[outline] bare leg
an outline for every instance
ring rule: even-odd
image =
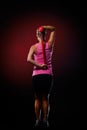
[[[35,104],[34,105],[35,109],[35,113],[36,117],[35,127],[38,127],[36,128],[40,127],[41,121],[41,103],[39,99],[35,99]]]
[[[49,97],[51,95],[48,95],[48,97],[43,97],[42,99],[42,103],[43,115],[43,119],[48,119],[49,114],[50,110]]]
[[[43,119],[44,127],[49,127],[48,118],[50,107],[48,98],[43,98],[42,101],[42,105],[43,115]]]
[[[41,103],[39,99],[35,99],[35,106],[34,104],[35,109],[36,119],[38,120],[40,117],[40,115]]]
[[[42,102],[43,115],[43,118],[44,120],[47,119],[48,109],[48,102],[45,98]]]

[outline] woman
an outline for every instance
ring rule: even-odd
[[[48,117],[50,108],[49,99],[49,97],[51,90],[53,79],[52,61],[52,57],[54,44],[55,40],[55,27],[53,26],[48,25],[46,26],[40,26],[36,31],[36,36],[39,42],[31,46],[28,54],[27,61],[34,65],[32,76],[32,81],[34,89],[35,95],[35,101],[34,106],[35,110],[36,120],[35,127],[39,127],[42,121],[44,127],[49,127]],[[48,40],[46,40],[46,37],[47,31],[50,31],[50,35]]]

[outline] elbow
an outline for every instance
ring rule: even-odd
[[[31,62],[31,60],[28,56],[27,61],[27,62]]]
[[[56,32],[55,31],[55,27],[53,27],[52,31]]]
[[[28,62],[32,63],[32,61],[33,63],[32,58],[27,58],[27,62]]]

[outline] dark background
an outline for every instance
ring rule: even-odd
[[[71,129],[76,127],[81,128],[79,127],[85,128],[85,122],[84,118],[85,112],[85,107],[83,112],[80,111],[80,91],[84,86],[86,78],[85,77],[86,65],[84,60],[86,55],[85,46],[86,40],[85,42],[86,26],[86,8],[84,2],[76,1],[67,1],[63,2],[57,1],[35,1],[29,2],[31,1],[14,1],[8,2],[10,1],[0,3],[0,127],[13,128],[17,129],[18,128],[33,128],[34,122],[35,122],[35,118],[33,106],[33,101],[34,101],[32,88],[31,82],[32,66],[27,64],[23,59],[26,59],[30,45],[24,45],[24,39],[22,39],[22,45],[19,38],[22,36],[16,35],[17,31],[17,27],[20,27],[20,33],[23,26],[27,23],[26,27],[30,30],[32,35],[38,25],[46,23],[49,24],[51,23],[58,28],[65,27],[64,34],[65,34],[69,31],[74,36],[74,41],[72,37],[70,45],[68,43],[68,37],[64,44],[64,40],[62,44],[63,48],[62,50],[60,46],[62,39],[66,39],[62,34],[60,40],[59,39],[61,28],[56,35],[56,42],[59,42],[59,45],[56,45],[55,49],[53,62],[54,78],[54,86],[50,100],[51,104],[51,109],[49,119],[52,128],[62,128],[62,127]],[[29,39],[34,36],[26,34],[29,35],[25,37],[23,33],[24,38],[27,38],[27,43]],[[23,18],[27,18],[28,16],[28,20],[23,24]],[[55,18],[55,21],[51,22],[49,19]],[[65,25],[69,24],[67,23],[71,24],[68,27],[68,31]],[[36,22],[36,23],[30,18],[34,17]],[[68,45],[67,50],[63,45]],[[59,46],[59,53],[57,53],[57,49]],[[32,45],[36,39],[34,38],[33,43],[30,41]],[[20,53],[16,56],[17,51]],[[9,30],[13,29],[13,32],[9,31]],[[24,25],[21,27],[20,24]],[[14,41],[17,42],[15,45]],[[42,20],[42,15],[44,17]],[[28,29],[23,29],[26,31]],[[68,56],[68,61],[66,60]],[[83,99],[83,104],[85,102]],[[65,58],[62,57],[65,55]],[[47,16],[49,17],[47,20]],[[35,19],[38,18],[38,20],[36,20]],[[27,22],[29,21],[29,25]],[[9,49],[11,46],[11,50]],[[19,18],[18,23],[17,21]],[[41,14],[41,19],[40,17]],[[46,14],[46,19],[45,17]],[[28,76],[29,73],[29,78]]]

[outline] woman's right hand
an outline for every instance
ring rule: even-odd
[[[41,67],[42,69],[46,70],[48,68],[46,64],[42,64]]]

